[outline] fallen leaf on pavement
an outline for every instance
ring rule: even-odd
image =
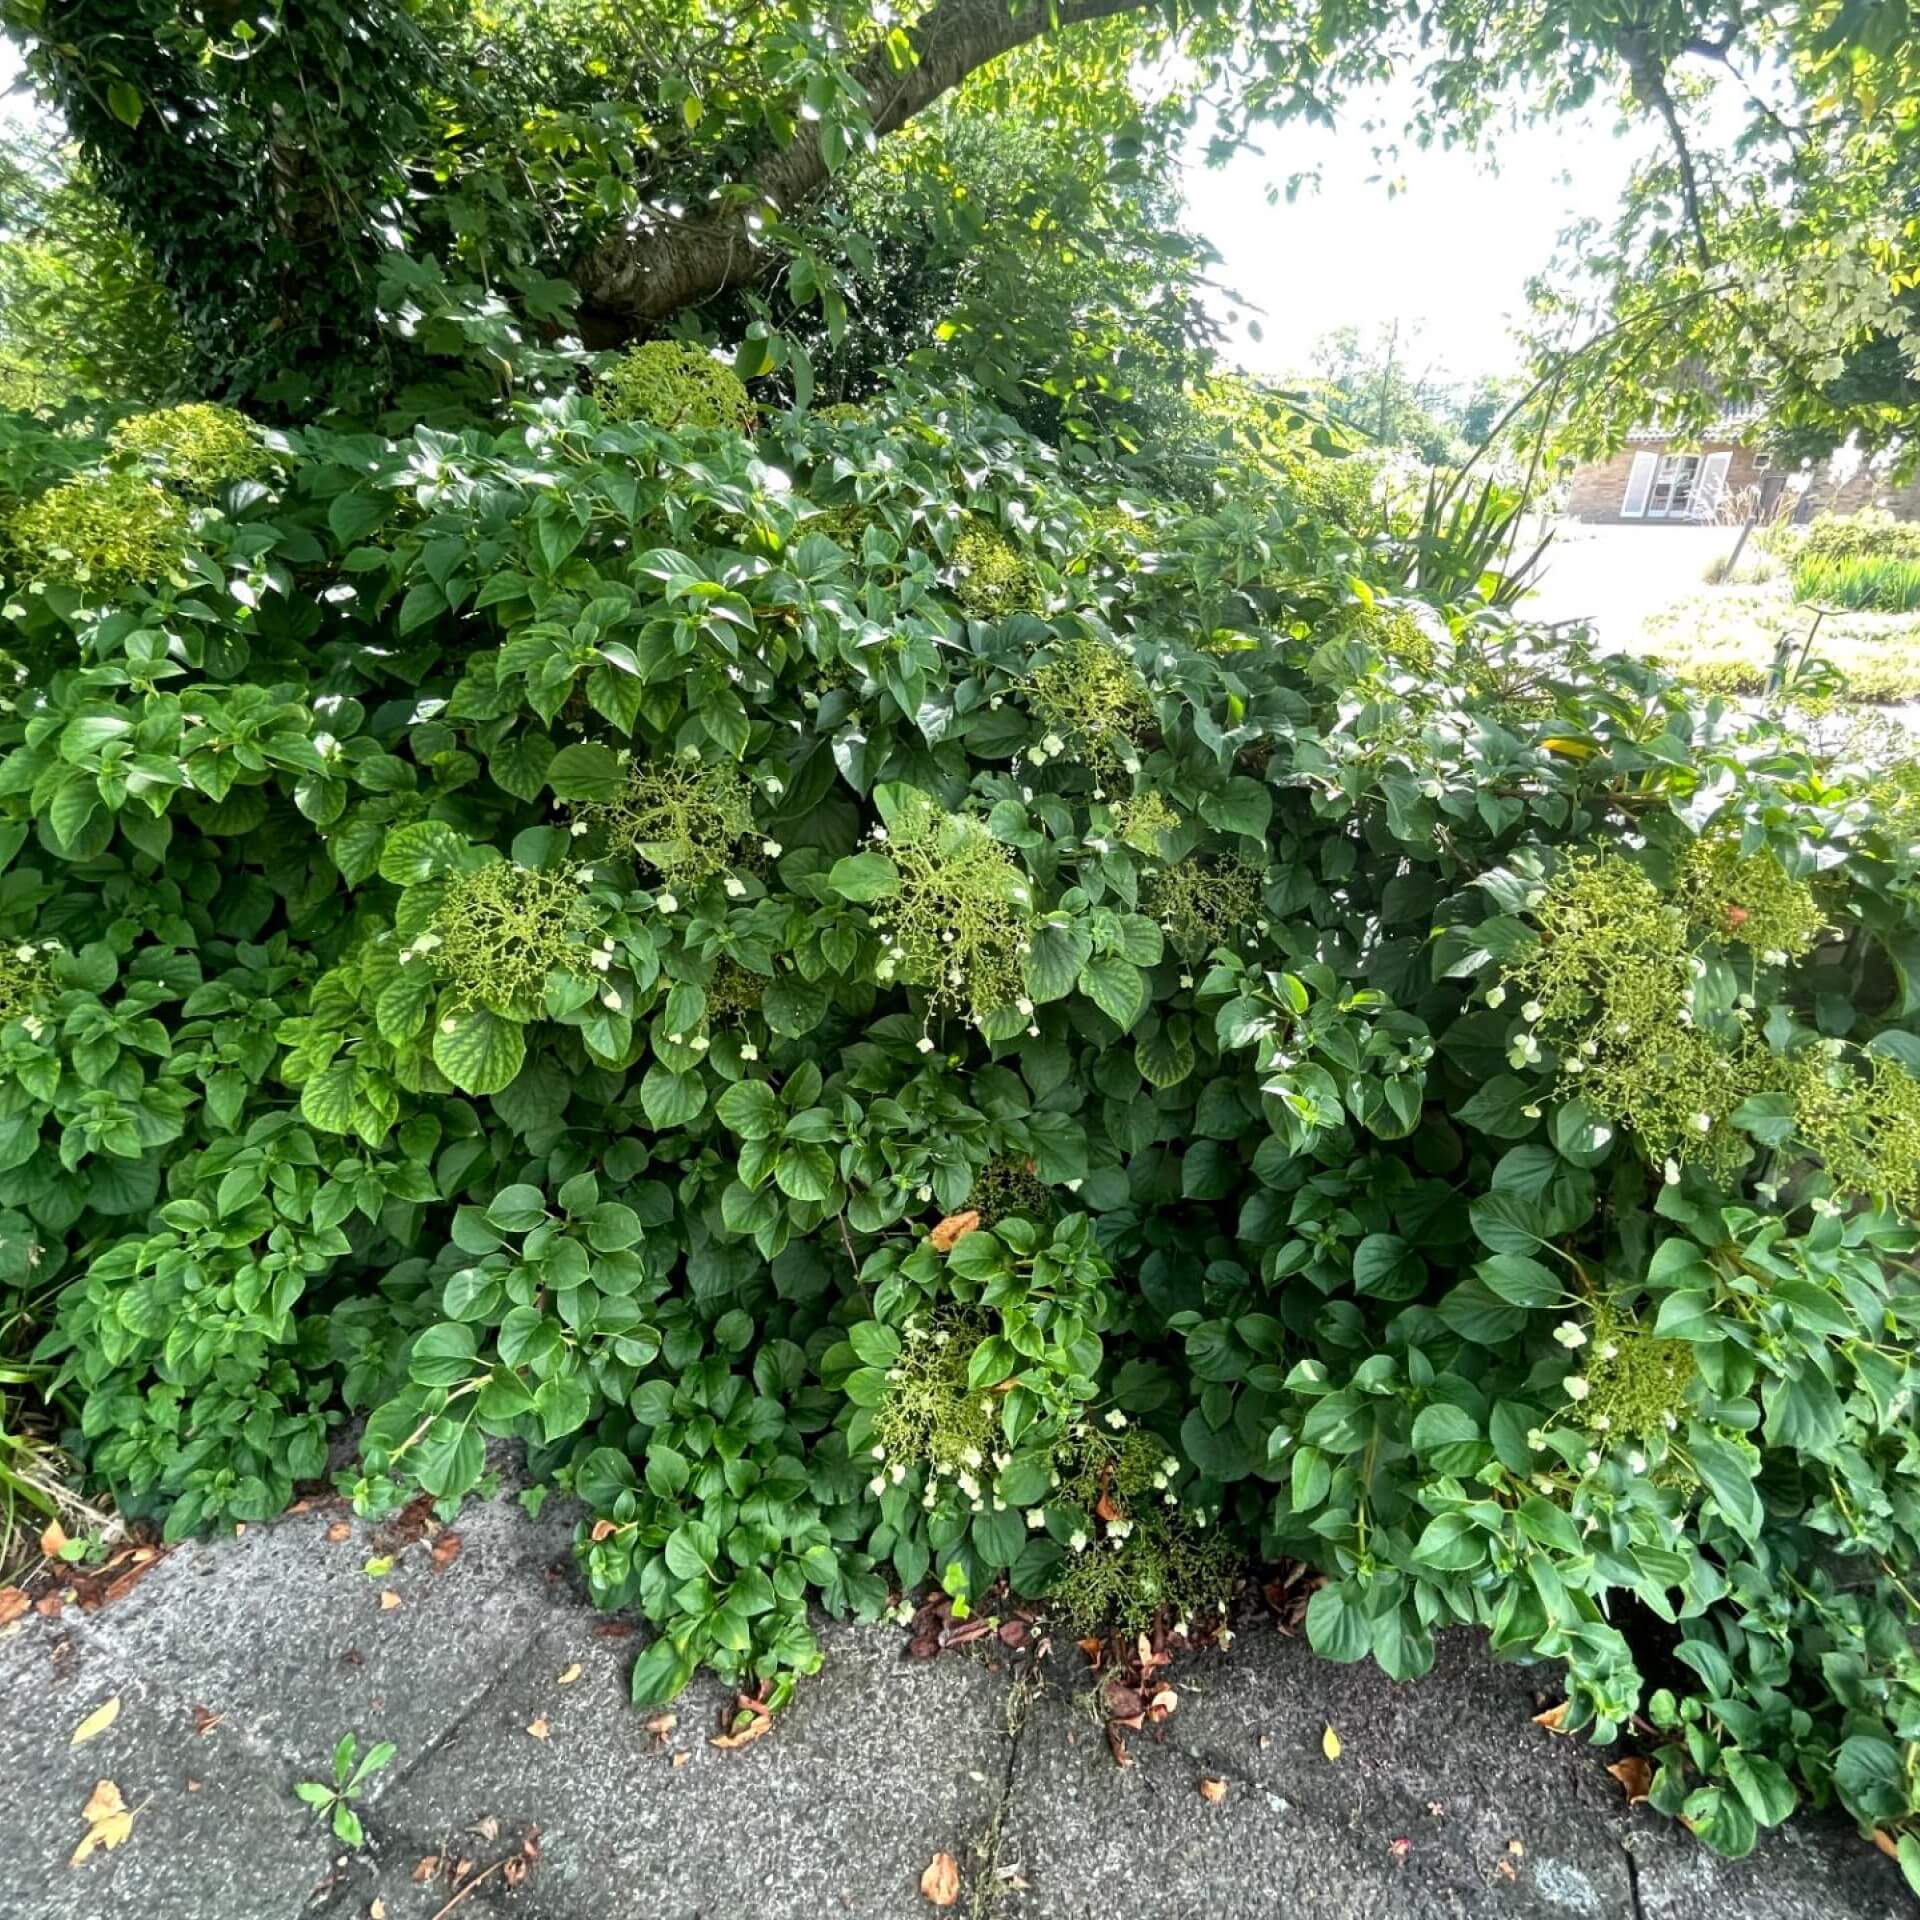
[[[1219,1805],[1226,1799],[1228,1792],[1228,1784],[1226,1780],[1216,1777],[1203,1777],[1199,1783],[1199,1792],[1210,1804]]]
[[[1396,1861],[1403,1861],[1409,1855],[1411,1848],[1410,1840],[1402,1836],[1394,1839],[1389,1845],[1388,1850],[1391,1857]]]
[[[920,1891],[924,1898],[937,1907],[951,1907],[957,1902],[960,1892],[960,1882],[957,1864],[950,1854],[941,1852],[936,1854],[921,1876]]]
[[[401,1604],[401,1597],[399,1593],[391,1589],[384,1589],[379,1595],[379,1606],[382,1611],[391,1611],[398,1608]]]
[[[75,1729],[71,1737],[70,1746],[76,1747],[97,1737],[113,1725],[119,1714],[121,1705],[120,1696],[115,1695],[85,1718]]]
[[[931,1230],[930,1238],[934,1251],[949,1253],[959,1240],[980,1227],[981,1217],[977,1210],[969,1210],[944,1218]]]
[[[671,1764],[674,1769],[678,1769],[688,1764],[691,1758],[690,1752],[680,1751],[673,1754]]]
[[[1899,1856],[1899,1848],[1897,1840],[1883,1830],[1875,1828],[1871,1835],[1873,1843],[1887,1857],[1897,1860]]]
[[[671,1712],[664,1712],[653,1716],[644,1722],[644,1729],[662,1741],[677,1728],[677,1715]]]
[[[203,1737],[209,1734],[222,1723],[225,1717],[223,1714],[215,1714],[203,1705],[193,1704],[190,1711],[196,1733]]]
[[[51,1559],[57,1558],[68,1544],[68,1537],[59,1521],[55,1519],[49,1522],[40,1536],[39,1547],[44,1558]]]
[[[436,1569],[442,1570],[451,1565],[461,1552],[463,1544],[462,1536],[456,1532],[449,1531],[444,1533],[435,1541],[430,1550],[430,1557]]]
[[[1631,1756],[1608,1766],[1607,1771],[1621,1784],[1627,1795],[1629,1805],[1637,1805],[1646,1801],[1650,1794],[1653,1776],[1652,1766],[1645,1757]]]
[[[129,1837],[134,1814],[127,1808],[117,1785],[110,1780],[100,1780],[96,1785],[82,1812],[88,1831],[71,1857],[70,1865],[80,1865],[97,1850],[112,1851]]]
[[[771,1712],[760,1702],[742,1694],[736,1696],[736,1708],[733,1718],[735,1724],[729,1732],[711,1738],[709,1744],[723,1750],[737,1749],[758,1739],[771,1730],[773,1723]]]
[[[568,1686],[578,1681],[582,1676],[583,1668],[579,1662],[571,1663],[558,1677],[557,1684],[561,1686]]]
[[[1568,1710],[1569,1702],[1563,1701],[1532,1717],[1533,1723],[1551,1732],[1562,1732],[1564,1720]]]
[[[416,1884],[424,1884],[432,1880],[440,1870],[441,1859],[438,1854],[423,1857],[416,1862],[410,1873],[411,1880]]]
[[[30,1602],[24,1590],[14,1586],[0,1587],[0,1627],[9,1624],[23,1615],[28,1609]]]
[[[550,1724],[544,1714],[536,1717],[526,1726],[527,1733],[538,1740],[546,1740],[550,1734]]]
[[[1325,1727],[1321,1744],[1324,1755],[1329,1762],[1336,1762],[1340,1759],[1343,1749],[1341,1741],[1335,1729],[1330,1724]]]
[[[328,1526],[324,1537],[328,1542],[337,1544],[346,1541],[352,1537],[353,1530],[351,1524],[344,1520],[338,1520]]]
[[[371,1579],[380,1579],[391,1571],[394,1563],[394,1556],[390,1554],[381,1554],[370,1558],[364,1563],[363,1572]]]
[[[372,1902],[369,1909],[369,1920],[387,1920],[387,1909],[383,1900],[377,1897]]]

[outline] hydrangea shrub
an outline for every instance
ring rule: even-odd
[[[1417,1676],[1450,1623],[1482,1628],[1503,1655],[1566,1661],[1571,1730],[1655,1729],[1654,1803],[1735,1855],[1800,1802],[1839,1803],[1914,1862],[1920,1677],[1910,1641],[1920,1493],[1911,1398],[1920,1171],[1920,816],[1913,773],[1489,613],[1406,596],[1404,559],[1285,489],[1199,509],[1100,482],[968,399],[903,392],[830,419],[642,403],[616,381],[480,429],[391,440],[314,428],[189,510],[129,447],[26,500],[10,528],[7,641],[21,685],[0,734],[0,1233],[64,1286],[45,1347],[92,1475],[173,1533],[273,1515],[361,1420],[353,1499],[374,1513],[423,1490],[449,1509],[487,1481],[490,1440],[584,1502],[577,1553],[596,1598],[651,1622],[634,1696],[664,1700],[704,1664],[777,1702],[819,1661],[813,1609],[874,1617],[929,1579],[979,1597],[1003,1579],[1073,1624],[1205,1630],[1248,1565],[1290,1555],[1319,1571],[1306,1629],[1321,1653]],[[74,505],[126,486],[149,518],[101,522]]]

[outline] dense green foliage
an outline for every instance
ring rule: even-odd
[[[577,1550],[595,1597],[653,1622],[634,1695],[667,1698],[704,1662],[778,1700],[819,1660],[808,1605],[872,1616],[930,1577],[977,1596],[1002,1576],[1073,1621],[1217,1618],[1236,1561],[1295,1554],[1325,1572],[1306,1625],[1323,1653],[1417,1675],[1450,1621],[1570,1665],[1568,1725],[1608,1739],[1639,1712],[1662,1731],[1653,1801],[1732,1854],[1801,1800],[1836,1801],[1914,1854],[1920,1671],[1910,1644],[1920,1491],[1910,1400],[1920,1188],[1920,783],[1692,696],[1649,669],[1547,643],[1481,597],[1477,556],[1446,564],[1446,523],[1358,538],[1276,469],[1210,512],[1099,483],[974,399],[901,390],[829,418],[765,412],[756,435],[640,417],[650,361],[480,430],[230,436],[231,415],[176,411],[49,460],[7,525],[9,644],[23,683],[0,727],[0,1232],[62,1291],[43,1351],[94,1477],[173,1533],[274,1514],[364,1416],[351,1490],[364,1511],[481,1487],[495,1437],[587,1504]]]

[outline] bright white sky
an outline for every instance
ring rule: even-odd
[[[1303,373],[1316,337],[1346,324],[1371,330],[1399,318],[1404,349],[1410,325],[1419,324],[1410,370],[1455,379],[1519,370],[1508,322],[1525,310],[1524,282],[1547,264],[1561,228],[1575,215],[1611,216],[1642,136],[1616,137],[1612,113],[1497,137],[1498,174],[1478,154],[1409,147],[1398,158],[1403,190],[1391,194],[1362,122],[1391,115],[1394,100],[1383,92],[1329,129],[1295,126],[1269,137],[1263,153],[1244,152],[1217,171],[1196,157],[1186,180],[1192,223],[1225,258],[1215,277],[1259,309],[1260,342],[1236,326],[1230,350],[1247,371],[1272,375]],[[1323,183],[1289,204],[1283,194],[1289,176],[1319,167]],[[1283,197],[1268,205],[1270,183]]]

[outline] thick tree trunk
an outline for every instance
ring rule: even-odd
[[[645,225],[605,238],[578,263],[572,276],[582,296],[585,322],[593,338],[623,337],[655,327],[681,308],[754,278],[765,263],[747,224],[754,207],[768,204],[784,213],[799,207],[826,183],[829,173],[814,126],[807,124],[791,141],[767,154],[742,179],[749,204],[733,204],[725,214],[671,225]],[[888,136],[983,65],[1057,27],[1143,10],[1146,0],[1037,0],[939,0],[909,34],[919,59],[897,73],[883,43],[867,52],[853,70],[868,99],[875,135]]]

